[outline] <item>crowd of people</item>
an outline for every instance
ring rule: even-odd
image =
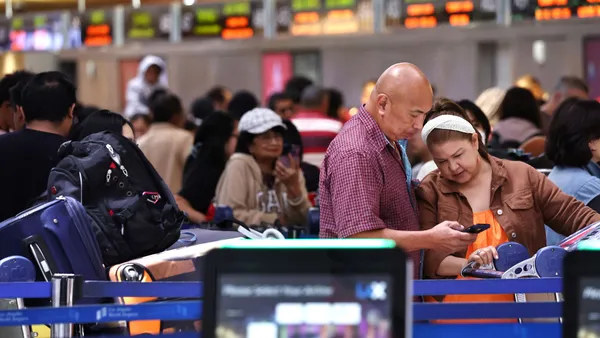
[[[263,106],[253,93],[217,86],[194,101],[187,112],[178,95],[169,90],[163,61],[150,55],[140,63],[140,74],[129,83],[124,114],[83,105],[77,102],[76,87],[60,72],[31,73],[25,70],[6,75],[0,82],[0,155],[6,163],[0,169],[5,189],[0,201],[0,219],[5,220],[32,206],[46,188],[49,170],[59,161],[57,150],[66,140],[81,140],[92,134],[106,130],[123,135],[135,141],[168,186],[190,222],[199,224],[212,220],[216,205],[230,205],[236,218],[249,225],[273,224],[305,225],[310,206],[320,207],[320,238],[390,238],[407,251],[413,260],[415,278],[460,278],[460,271],[471,260],[486,266],[498,255],[495,247],[511,240],[525,245],[532,255],[546,244],[551,244],[600,219],[600,103],[589,99],[587,84],[575,77],[562,77],[550,95],[545,95],[534,77],[528,77],[507,90],[492,88],[483,92],[476,101],[436,98],[432,85],[415,65],[402,63],[391,66],[377,80],[366,82],[361,106],[347,110],[340,91],[320,87],[301,75],[289,80],[284,91],[272,94]],[[477,235],[462,230],[478,223],[491,224],[489,229]],[[470,300],[472,296],[446,297],[445,301]],[[538,169],[551,169],[548,177]]]

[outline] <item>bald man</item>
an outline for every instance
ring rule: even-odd
[[[390,67],[380,76],[367,102],[351,120],[347,122],[341,131],[329,146],[321,169],[319,189],[320,195],[320,238],[385,238],[393,240],[413,258],[415,279],[421,277],[422,249],[444,250],[451,252],[458,249],[462,250],[475,240],[476,235],[459,232],[463,227],[455,222],[443,222],[430,230],[420,231],[409,163],[405,151],[405,140],[420,132],[426,114],[432,107],[433,94],[428,79],[415,65],[401,62]]]

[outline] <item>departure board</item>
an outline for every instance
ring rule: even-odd
[[[150,6],[136,9],[128,8],[125,11],[125,39],[129,41],[154,41],[167,40],[170,38],[171,28],[171,16],[169,6]]]
[[[545,21],[552,20],[562,20],[574,17],[583,18],[589,18],[600,17],[600,0],[511,0],[511,4],[513,17],[512,17],[515,22],[527,20]]]
[[[226,40],[241,39],[246,39],[263,34],[264,20],[264,14],[261,1],[252,2],[247,1],[216,4],[206,4],[184,7],[182,10],[182,38],[221,38]]]
[[[318,35],[349,34],[361,32],[371,32],[373,25],[373,13],[371,0],[291,0],[290,12],[291,20],[290,19],[289,33],[294,36],[313,35]],[[278,14],[284,6],[282,2],[278,9]]]
[[[499,5],[501,0],[454,0],[450,1],[438,0],[386,0],[385,15],[386,27],[390,28],[399,27],[403,27],[412,29],[417,28],[431,28],[439,25],[446,24],[453,26],[464,26],[477,22],[494,21],[496,17],[497,6]]]
[[[62,18],[60,13],[44,13],[35,15],[17,16],[12,18],[9,36],[10,42],[10,50],[15,51],[55,51],[59,50],[63,47],[64,37],[62,29]]]
[[[96,9],[87,11],[80,16],[83,45],[89,47],[95,47],[111,45],[113,41],[113,31],[112,27],[113,17],[113,9]]]

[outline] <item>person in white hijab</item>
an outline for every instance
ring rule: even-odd
[[[152,55],[148,55],[140,62],[137,76],[128,82],[126,94],[126,105],[124,113],[127,119],[139,114],[149,114],[148,99],[153,92],[158,89],[168,89],[168,84],[166,66],[165,62],[159,57]]]

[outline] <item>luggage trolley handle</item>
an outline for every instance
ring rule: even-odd
[[[83,279],[81,275],[67,274],[55,274],[52,279],[52,307],[72,307],[76,300],[82,297],[81,290],[82,292]],[[51,325],[51,337],[53,338],[57,337],[64,338],[78,337],[83,335],[82,326],[71,323],[58,323]]]
[[[502,272],[493,270],[478,269],[474,267],[477,266],[477,262],[471,261],[461,270],[461,277],[471,277],[489,279],[498,279],[502,278]]]
[[[49,251],[45,250],[45,245],[37,236],[33,236],[27,238],[24,240],[35,262],[43,276],[46,281],[52,281],[53,276],[53,272],[56,270],[55,266],[56,266],[49,256],[44,253]]]

